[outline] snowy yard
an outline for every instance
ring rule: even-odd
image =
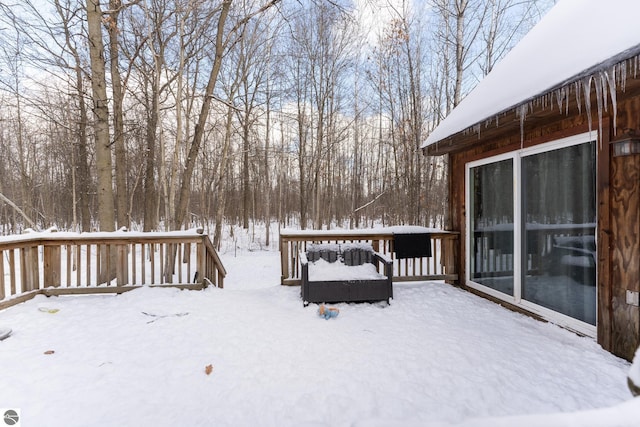
[[[633,400],[625,382],[630,364],[602,350],[592,339],[581,338],[565,330],[516,314],[464,291],[438,283],[396,284],[392,304],[337,304],[341,315],[328,321],[316,316],[317,305],[303,307],[297,287],[280,287],[278,252],[245,252],[222,255],[228,274],[224,289],[210,288],[202,292],[147,288],[116,296],[38,298],[0,312],[0,326],[13,328],[13,335],[0,343],[0,408],[20,409],[21,426],[114,426],[118,425],[189,426],[442,426],[446,425],[483,426],[565,426],[572,422],[585,426],[635,426],[640,418],[640,399]],[[583,411],[601,407],[613,407],[603,411],[548,416],[543,414]],[[520,416],[515,418],[488,419],[488,417]]]

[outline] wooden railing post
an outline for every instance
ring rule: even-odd
[[[128,284],[128,245],[124,244],[119,244],[117,247],[117,255],[116,253],[117,261],[116,273],[117,283],[118,286],[123,286]]]
[[[52,246],[46,245],[43,249],[43,261],[44,287],[50,287],[48,286],[59,287],[61,284],[61,280],[60,276],[61,270],[61,251],[59,246]]]
[[[23,247],[20,252],[21,270],[21,283],[22,291],[30,291],[38,289],[40,288],[39,279],[38,256],[38,246],[29,246],[27,247]]]
[[[224,288],[224,275],[220,269],[217,269],[218,281],[217,286],[220,288]]]
[[[289,267],[289,254],[288,247],[289,249],[289,244],[288,240],[281,235],[279,239],[280,243],[281,261],[281,285],[285,285],[285,281],[289,276],[289,271],[291,271]]]
[[[9,261],[10,283],[10,296],[16,294],[16,269],[15,256],[15,252],[12,248],[9,251]]]
[[[197,278],[197,283],[204,284],[204,280],[206,276],[206,256],[205,258],[206,253],[205,242],[206,237],[207,236],[203,235],[200,242],[197,247],[197,264],[198,268],[197,273],[198,277]]]
[[[0,250],[0,300],[3,300],[5,297],[5,285],[4,266],[4,255],[3,251]]]

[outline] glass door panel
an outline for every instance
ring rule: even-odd
[[[596,205],[595,170],[596,166],[595,141],[522,157],[521,165],[523,186],[522,191],[523,229],[522,236],[522,295],[523,299],[593,325],[596,323],[596,253],[595,237]]]
[[[513,159],[508,159],[497,162],[470,168],[470,234],[471,238],[470,255],[470,277],[473,282],[479,283],[500,292],[513,296],[514,292],[514,224]]]

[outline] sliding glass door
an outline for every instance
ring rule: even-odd
[[[595,186],[596,166],[596,142],[592,135],[584,134],[474,163],[467,164],[467,260],[468,282],[471,286],[554,320],[570,319],[566,323],[576,320],[581,324],[596,326],[596,190]]]
[[[596,314],[596,257],[595,234],[596,212],[595,185],[595,143],[594,141],[522,157],[523,207],[522,214],[524,221],[523,244],[522,295],[523,299],[595,326]]]
[[[472,239],[472,249],[470,257],[470,276],[472,280],[496,291],[512,296],[514,291],[513,263],[514,243],[513,163],[512,158],[472,167],[469,176],[469,187],[472,194],[470,206],[471,214],[470,234]]]

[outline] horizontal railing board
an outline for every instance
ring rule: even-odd
[[[127,231],[89,233],[47,232],[34,232],[16,236],[0,236],[0,309],[28,300],[36,294],[54,295],[111,292],[120,293],[142,286],[169,286],[185,289],[201,289],[209,283],[222,288],[227,273],[218,254],[207,235],[193,231],[140,233]]]
[[[305,250],[307,244],[323,242],[331,243],[370,242],[376,252],[380,252],[392,258],[394,267],[394,282],[411,281],[436,280],[458,281],[458,275],[455,270],[457,259],[457,242],[459,238],[459,232],[440,230],[422,227],[388,227],[390,228],[350,230],[281,230],[280,235],[281,270],[281,285],[299,285],[301,281],[300,273],[299,252]],[[429,233],[432,241],[433,256],[428,258],[396,259],[393,255],[394,234],[407,232],[418,233]]]

